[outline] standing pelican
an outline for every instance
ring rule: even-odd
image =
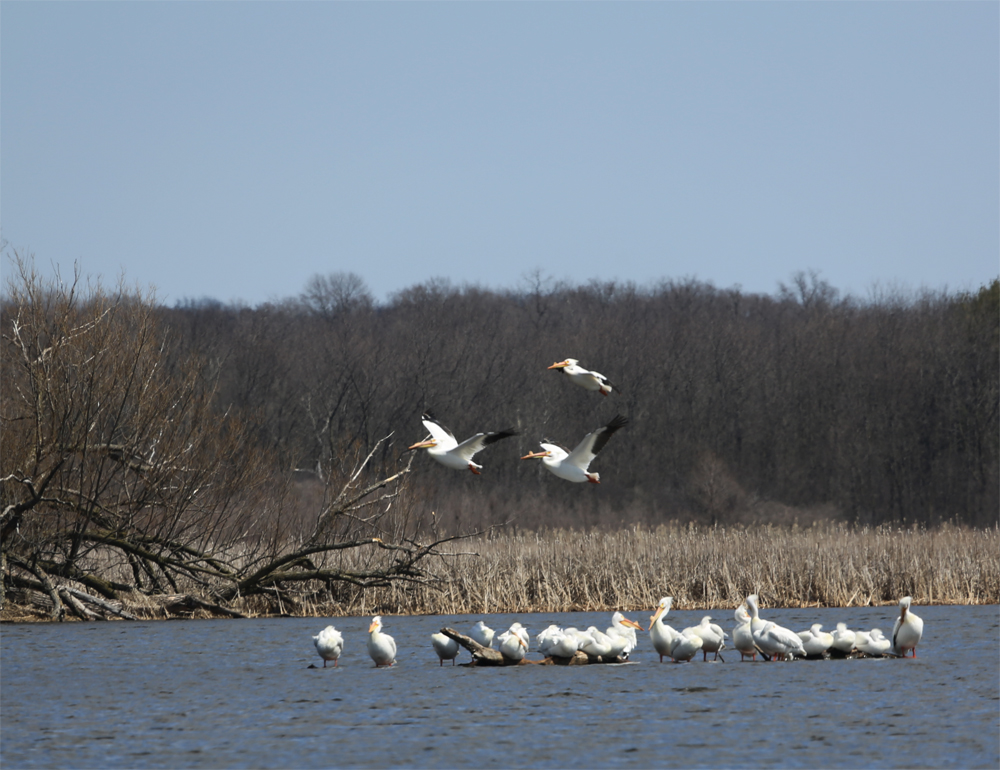
[[[487,648],[491,647],[494,636],[494,630],[486,626],[481,619],[472,629],[470,635],[474,640],[482,646]]]
[[[342,635],[335,627],[331,625],[322,630],[318,635],[312,637],[317,652],[324,661],[323,667],[326,668],[327,661],[332,660],[334,663],[334,667],[338,667],[338,662],[343,649],[343,639]]]
[[[517,431],[512,428],[496,432],[478,433],[459,444],[453,433],[436,419],[428,410],[422,416],[422,421],[431,437],[411,445],[408,449],[426,448],[429,455],[446,467],[459,470],[467,468],[478,476],[482,467],[471,459],[488,445],[505,438],[517,435]]]
[[[916,655],[916,647],[921,640],[924,621],[909,610],[913,598],[908,596],[899,601],[900,614],[895,623],[892,635],[892,649],[894,653],[906,657],[906,650],[912,650],[914,659]]]
[[[369,638],[367,642],[367,647],[369,654],[375,663],[376,667],[388,667],[393,665],[396,654],[396,645],[394,640],[391,636],[382,633],[382,620],[380,616],[374,616],[369,629]]]
[[[600,391],[602,395],[607,396],[615,387],[605,376],[595,371],[587,370],[578,365],[578,359],[568,358],[561,362],[555,363],[547,369],[559,369],[569,377],[570,381],[590,391]]]
[[[719,660],[721,650],[725,649],[725,644],[724,640],[728,635],[721,627],[716,624],[711,623],[711,616],[705,616],[699,625],[685,629],[682,633],[686,635],[689,632],[701,638],[703,642],[702,648],[703,654],[703,660],[707,660],[707,654],[711,652],[715,653],[715,660]]]
[[[615,432],[627,424],[628,420],[624,416],[618,415],[606,425],[586,435],[572,452],[545,439],[540,444],[544,451],[530,453],[520,459],[541,458],[548,470],[558,477],[573,482],[587,482],[599,484],[599,473],[588,472],[589,465]]]
[[[734,628],[732,637],[735,649],[741,653],[741,662],[749,655],[754,661],[757,653],[757,650],[754,644],[751,629],[751,618],[746,609],[742,606],[736,608],[734,615],[737,624]]]
[[[660,601],[654,614],[650,619],[651,623],[649,630],[651,640],[654,648],[659,655],[661,664],[665,655],[670,657],[675,639],[678,634],[673,628],[663,623],[663,620],[670,611],[672,604],[672,597],[664,597]]]
[[[447,659],[452,660],[454,667],[459,651],[459,646],[458,642],[442,633],[438,632],[431,636],[432,641],[432,645],[439,658],[439,664],[443,667],[443,661]]]
[[[751,614],[751,631],[757,650],[771,659],[778,657],[786,659],[792,656],[806,656],[800,637],[792,631],[773,622],[762,620],[759,616],[756,594],[746,597],[746,604]]]

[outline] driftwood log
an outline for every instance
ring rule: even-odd
[[[599,656],[589,656],[580,650],[571,658],[564,658],[552,656],[546,658],[542,661],[532,661],[525,659],[514,661],[504,658],[500,652],[491,648],[484,647],[473,639],[449,627],[441,628],[441,633],[457,642],[471,653],[473,658],[471,663],[461,665],[484,666],[540,665],[582,665],[606,663],[624,663],[624,659],[618,657],[605,659]]]

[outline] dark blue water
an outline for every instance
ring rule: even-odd
[[[25,767],[233,768],[410,766],[499,768],[579,765],[583,767],[997,767],[1000,763],[1000,612],[997,607],[913,607],[926,621],[917,659],[739,663],[739,653],[725,652],[726,663],[660,664],[645,633],[630,663],[620,666],[473,668],[438,664],[428,637],[446,624],[466,633],[480,616],[384,617],[385,631],[395,637],[399,650],[396,667],[376,670],[364,649],[369,618],[334,619],[347,640],[339,668],[321,669],[310,638],[329,622],[324,619],[227,620],[4,625],[0,632],[0,764],[7,770]],[[797,631],[821,621],[829,631],[842,619],[854,629],[891,631],[896,609],[891,608],[767,610],[761,614]],[[518,618],[534,636],[548,624],[608,627],[611,613],[485,616],[498,632]],[[695,624],[707,613],[730,632],[732,610],[672,612],[667,620],[677,629]],[[646,626],[650,612],[628,614]]]

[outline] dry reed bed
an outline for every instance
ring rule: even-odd
[[[465,544],[479,555],[460,555],[443,566],[450,578],[440,589],[413,586],[361,592],[336,614],[380,612],[400,614],[592,611],[651,609],[662,595],[674,596],[674,606],[682,609],[735,608],[749,593],[758,593],[767,607],[828,606],[842,607],[895,604],[901,596],[912,595],[918,604],[987,604],[1000,603],[1000,531],[945,527],[938,529],[852,529],[845,526],[818,526],[807,529],[702,529],[677,525],[606,533],[561,531],[503,536]],[[318,607],[321,614],[329,613],[331,607]]]

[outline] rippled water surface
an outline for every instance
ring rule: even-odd
[[[480,616],[384,617],[385,629],[400,647],[396,667],[376,670],[364,649],[369,618],[343,618],[332,621],[345,634],[345,650],[338,669],[321,669],[310,638],[327,624],[323,619],[286,619],[5,625],[0,631],[1,764],[5,767],[374,767],[397,766],[504,768],[532,766],[635,767],[997,767],[1000,763],[1000,614],[997,607],[914,607],[926,624],[916,660],[852,660],[781,663],[739,662],[739,653],[725,651],[726,662],[660,663],[645,632],[629,664],[615,666],[476,668],[438,664],[428,637],[446,624],[466,633]],[[878,627],[890,635],[896,610],[891,608],[766,610],[761,615],[799,631],[819,621],[829,630],[840,620],[859,630]],[[610,613],[486,616],[488,625],[501,631],[517,618],[535,635],[551,622],[566,626],[610,625]],[[667,622],[679,629],[698,623],[704,611],[671,612]],[[729,632],[731,610],[710,613]],[[629,614],[647,626],[649,612]]]

